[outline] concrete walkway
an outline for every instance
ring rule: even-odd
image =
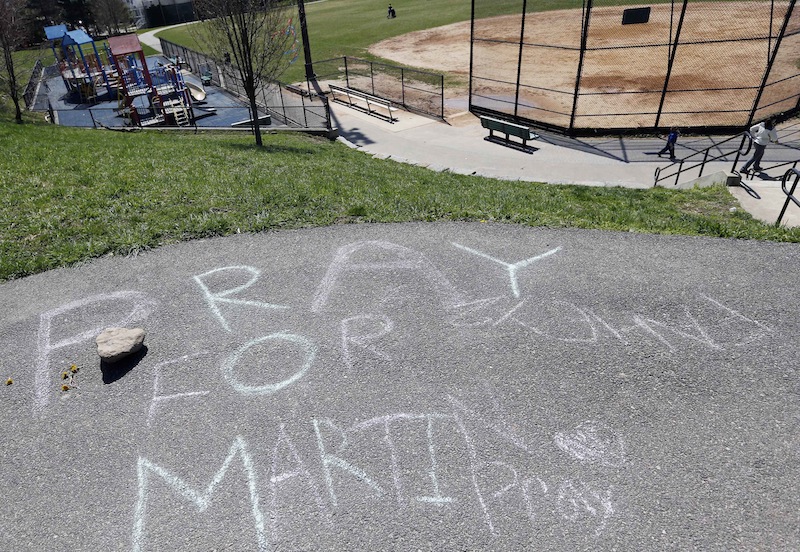
[[[195,23],[196,22],[182,23],[164,27],[160,27],[139,35],[140,43],[151,47],[159,52],[162,52],[160,40],[155,36],[162,31],[176,27],[180,27]]]
[[[487,140],[488,131],[482,128],[477,117],[467,112],[449,117],[446,122],[402,111],[397,111],[397,122],[391,123],[343,105],[331,102],[332,116],[342,138],[351,145],[375,156],[461,174],[471,174],[501,179],[596,186],[620,186],[640,189],[653,187],[655,169],[671,164],[657,155],[665,142],[656,138],[614,137],[574,139],[544,132],[528,153]],[[746,182],[762,199],[752,198],[743,187],[728,188],[745,210],[764,222],[775,223],[787,196],[781,192],[780,178],[785,171],[785,167]],[[782,145],[768,148],[763,164],[768,166],[800,159],[800,125],[795,123],[779,128]],[[682,137],[675,154],[682,159],[705,149],[716,141],[711,137]],[[800,209],[791,203],[783,221],[786,226],[800,226]],[[711,163],[705,170],[706,175],[731,169],[733,162],[732,157],[728,161]]]

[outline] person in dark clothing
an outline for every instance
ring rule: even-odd
[[[661,157],[665,153],[669,152],[670,156],[670,160],[675,161],[675,145],[677,141],[680,134],[679,130],[675,127],[672,127],[667,137],[667,142],[660,152],[659,150],[658,156]]]
[[[392,5],[389,5],[388,8],[387,18],[395,18],[396,16],[396,12]]]

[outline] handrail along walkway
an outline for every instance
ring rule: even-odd
[[[779,226],[786,211],[790,201],[794,203],[796,206],[800,207],[800,201],[794,194],[800,180],[800,171],[794,167],[786,171],[782,178],[781,184],[782,190],[787,197],[775,225]],[[794,175],[794,181],[790,190],[787,189],[787,181]]]
[[[330,84],[329,87],[332,98],[336,101],[343,103],[343,101],[338,99],[337,94],[347,96],[347,103],[350,107],[363,108],[362,106],[353,103],[353,98],[366,103],[366,109],[367,113],[387,119],[392,124],[396,120],[392,114],[393,109],[391,100],[372,95],[359,90]],[[385,109],[388,114],[386,115],[373,109],[373,106],[379,107]]]
[[[660,182],[670,178],[675,177],[675,185],[678,185],[681,174],[699,168],[700,170],[697,178],[702,177],[706,164],[710,162],[725,158],[736,153],[731,170],[734,170],[741,156],[747,156],[751,149],[753,140],[749,132],[742,132],[742,133],[732,136],[720,142],[716,142],[704,150],[696,152],[669,165],[656,168],[654,178],[654,186]],[[712,149],[719,149],[722,145],[735,140],[741,137],[741,142],[737,148],[709,157],[709,154]],[[704,156],[702,160],[684,167],[685,163],[700,155]],[[677,164],[677,170],[664,175],[661,173],[676,166]],[[747,191],[754,193],[751,189]],[[747,190],[748,186],[743,185]]]

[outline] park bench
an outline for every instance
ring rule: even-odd
[[[201,73],[201,82],[204,87],[211,85],[213,78],[213,74],[210,69],[206,68]]]
[[[522,140],[521,146],[527,149],[527,141],[539,138],[539,135],[535,133],[532,129],[526,126],[499,119],[484,116],[480,116],[481,123],[483,128],[489,129],[490,134],[488,140],[495,140],[494,132],[496,131],[505,135],[504,143],[513,146],[519,146],[519,144],[510,140],[510,136],[514,136]]]
[[[329,85],[331,97],[335,101],[342,103],[346,103],[352,107],[359,108],[366,111],[370,114],[379,116],[386,119],[390,122],[396,121],[392,114],[393,109],[391,100],[382,98],[356,90],[335,85]],[[376,111],[375,108],[383,109],[386,112]]]

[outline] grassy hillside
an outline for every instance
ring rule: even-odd
[[[788,230],[761,224],[742,211],[729,212],[735,202],[723,187],[689,191],[656,189],[640,190],[551,185],[505,181],[443,173],[385,160],[378,160],[335,142],[301,135],[265,135],[265,148],[257,149],[248,134],[203,134],[163,132],[127,133],[59,127],[35,123],[13,125],[7,112],[0,114],[0,149],[5,157],[0,170],[0,280],[23,276],[110,253],[125,254],[187,239],[244,232],[368,221],[377,222],[452,220],[489,220],[522,224],[781,240],[800,242],[800,229]]]

